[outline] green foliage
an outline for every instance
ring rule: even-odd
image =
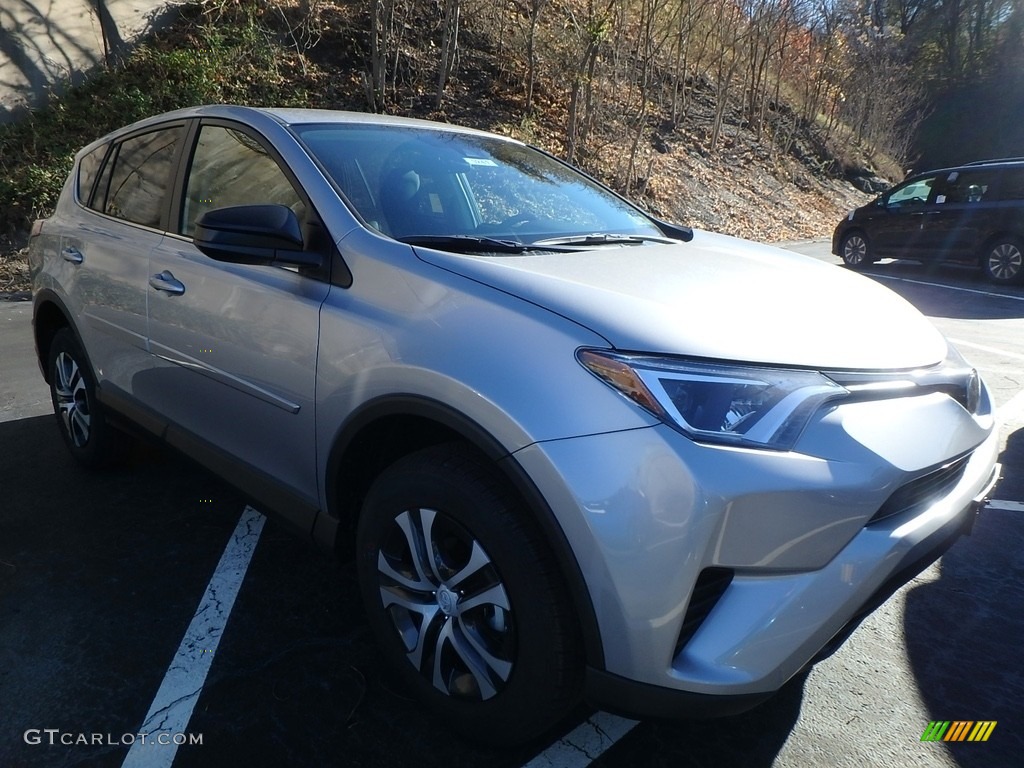
[[[209,103],[244,103],[256,105],[300,105],[306,101],[306,93],[285,83],[278,66],[292,53],[275,42],[273,32],[261,22],[259,2],[236,4],[216,19],[216,27],[195,9],[180,20],[191,45],[172,49],[159,36],[142,43],[123,64],[94,72],[84,84],[67,89],[64,95],[15,123],[0,126],[0,234],[26,229],[34,218],[47,215],[53,208],[78,149],[115,128],[173,109]]]

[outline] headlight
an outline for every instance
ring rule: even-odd
[[[742,365],[709,363],[582,349],[577,352],[578,361],[603,381],[696,441],[775,450],[790,450],[814,414],[825,402],[845,396],[849,391],[817,371],[778,369]]]

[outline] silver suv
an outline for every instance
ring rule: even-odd
[[[116,459],[128,425],[189,454],[327,549],[354,548],[367,616],[384,656],[430,708],[461,733],[495,743],[525,740],[546,730],[579,700],[638,716],[731,713],[753,706],[842,640],[859,619],[946,549],[965,529],[996,474],[997,438],[990,395],[978,375],[922,316],[896,295],[857,275],[795,254],[661,222],[557,159],[513,140],[452,126],[360,114],[215,106],[170,113],[119,130],[81,150],[52,217],[36,223],[31,249],[37,353],[68,448],[84,465]]]

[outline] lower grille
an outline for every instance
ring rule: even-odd
[[[717,603],[733,579],[734,573],[733,569],[713,567],[702,570],[696,581],[676,644],[674,656],[678,654],[689,641],[697,631],[710,612]]]
[[[872,517],[868,522],[868,525],[893,516],[908,513],[910,515],[918,513],[951,491],[954,486],[960,481],[970,457],[965,456],[911,481],[897,489]]]

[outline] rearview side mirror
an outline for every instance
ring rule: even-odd
[[[240,205],[213,209],[198,217],[192,241],[202,253],[217,261],[253,265],[286,265],[317,268],[323,265],[323,256],[319,253],[304,251],[300,224],[293,210],[283,205]]]

